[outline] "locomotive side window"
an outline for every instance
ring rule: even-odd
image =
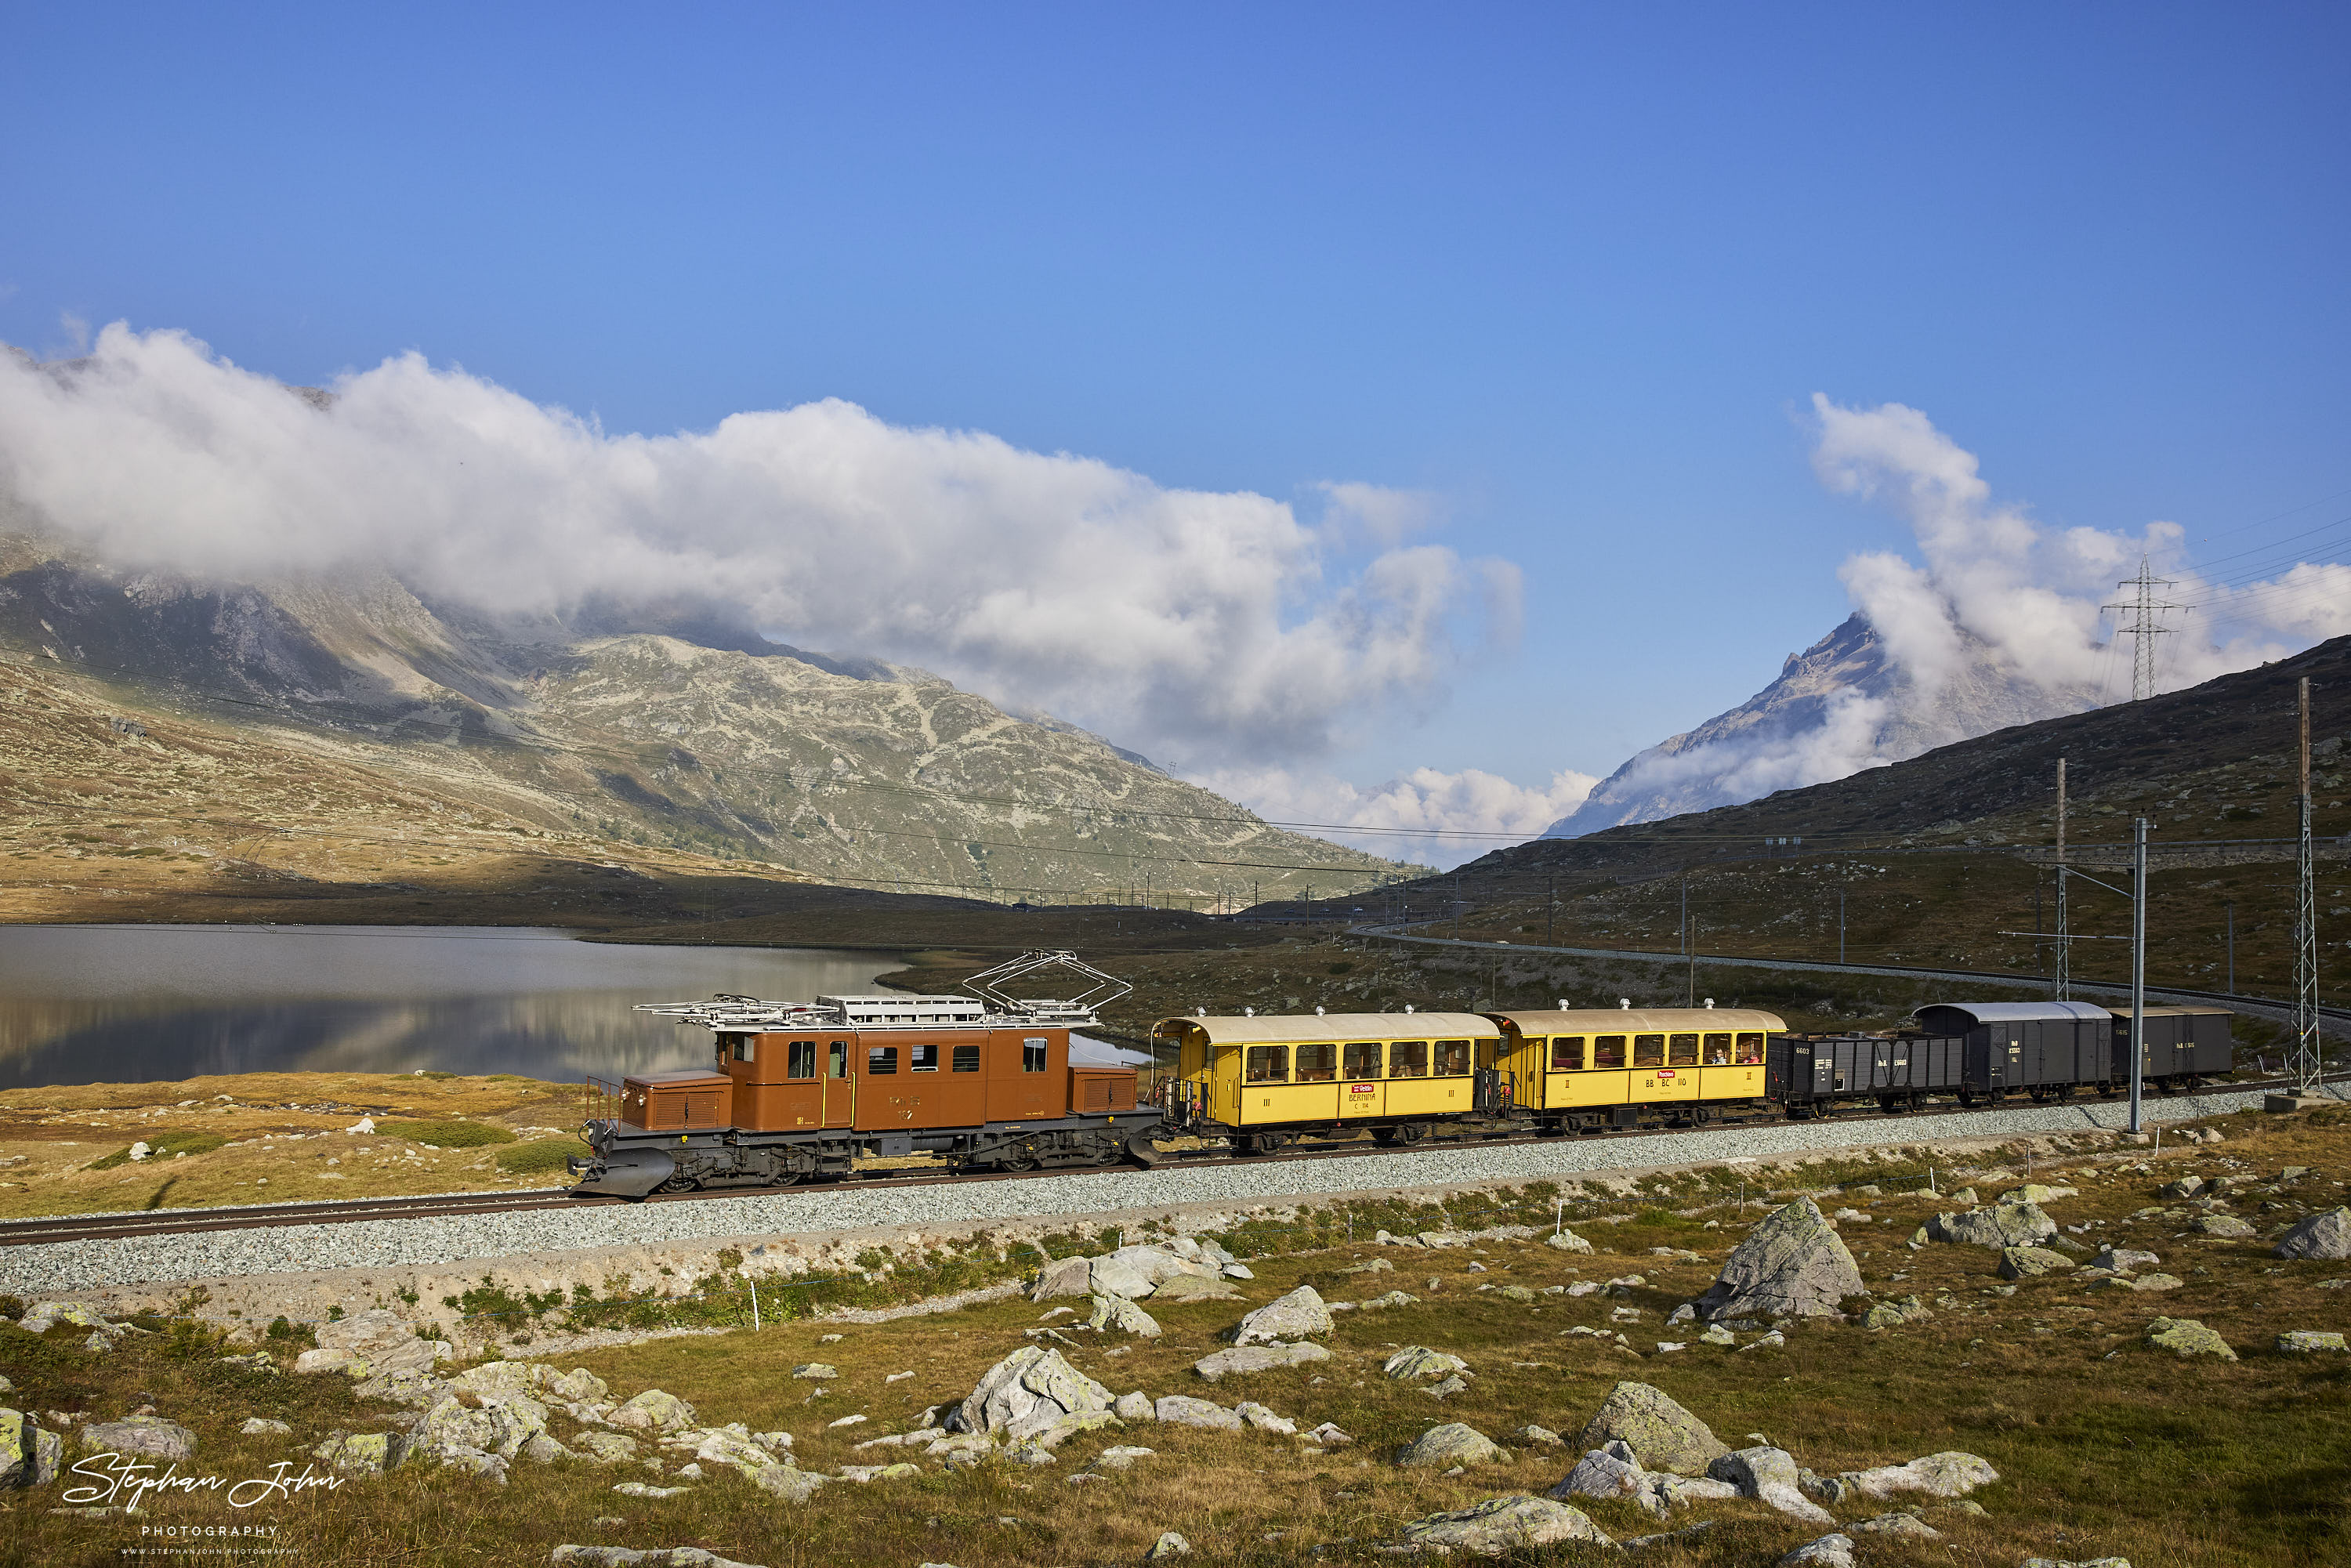
[[[788,1077],[794,1079],[814,1079],[817,1075],[817,1052],[815,1040],[792,1040],[788,1045]]]
[[[1351,1080],[1377,1079],[1382,1073],[1382,1045],[1378,1042],[1352,1042],[1344,1045],[1343,1061],[1345,1075]]]
[[[828,1068],[828,1076],[836,1079],[845,1079],[848,1074],[849,1042],[845,1040],[834,1040],[830,1043]]]
[[[1337,1047],[1334,1043],[1311,1043],[1299,1045],[1296,1051],[1296,1081],[1301,1082],[1327,1082],[1335,1080]]]
[[[909,1071],[913,1072],[937,1072],[939,1047],[934,1043],[918,1043],[909,1046]]]
[[[1625,1064],[1626,1037],[1622,1035],[1604,1035],[1593,1038],[1593,1067],[1602,1069],[1623,1068]]]
[[[1670,1037],[1668,1062],[1673,1065],[1697,1065],[1698,1061],[1699,1036],[1695,1033],[1677,1033]]]
[[[755,1037],[746,1034],[734,1034],[724,1037],[730,1049],[732,1059],[738,1061],[749,1062],[755,1060],[756,1044]]]
[[[1559,1037],[1551,1041],[1550,1070],[1555,1071],[1582,1071],[1584,1065],[1585,1040],[1582,1037]]]
[[[868,1047],[868,1065],[866,1071],[868,1075],[891,1075],[898,1072],[898,1048],[893,1046]]]
[[[952,1048],[952,1071],[958,1073],[975,1073],[980,1071],[981,1054],[980,1047],[975,1043],[958,1043]]]
[[[1765,1036],[1761,1033],[1740,1033],[1737,1038],[1737,1063],[1742,1065],[1761,1064],[1764,1059],[1764,1047]]]
[[[1729,1033],[1709,1033],[1705,1038],[1705,1063],[1710,1065],[1726,1065],[1731,1062],[1732,1036]]]
[[[1246,1080],[1251,1083],[1271,1083],[1288,1082],[1288,1048],[1280,1046],[1250,1046],[1246,1051]]]
[[[1389,1049],[1390,1078],[1416,1078],[1427,1076],[1427,1045],[1426,1041],[1405,1041],[1393,1043]]]
[[[1665,1036],[1661,1034],[1640,1034],[1634,1037],[1634,1067],[1660,1067],[1665,1064]]]
[[[1465,1040],[1437,1041],[1437,1076],[1466,1076],[1470,1071],[1470,1042]]]
[[[1047,1070],[1048,1040],[1041,1037],[1029,1037],[1022,1040],[1022,1071],[1027,1072],[1042,1072]]]

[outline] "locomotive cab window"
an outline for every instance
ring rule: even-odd
[[[1470,1070],[1470,1042],[1465,1039],[1436,1041],[1436,1076],[1467,1076]]]
[[[1296,1049],[1295,1080],[1300,1082],[1326,1082],[1335,1081],[1337,1047],[1334,1043],[1309,1043],[1301,1045]]]
[[[1343,1047],[1343,1061],[1345,1076],[1352,1080],[1377,1079],[1382,1073],[1382,1045],[1378,1042],[1350,1042]]]
[[[935,1043],[919,1043],[909,1046],[909,1071],[913,1072],[936,1072],[938,1069],[938,1058],[939,1047]]]
[[[898,1048],[893,1046],[868,1047],[867,1075],[893,1075],[898,1071]]]
[[[836,1079],[845,1079],[848,1075],[849,1042],[845,1040],[834,1040],[830,1043],[828,1068],[828,1076]]]
[[[793,1079],[809,1080],[817,1077],[817,1050],[815,1040],[792,1040],[788,1045],[788,1076]]]
[[[1756,1065],[1763,1062],[1765,1036],[1761,1033],[1741,1033],[1737,1036],[1736,1062],[1741,1065]]]
[[[1553,1039],[1551,1043],[1550,1070],[1555,1071],[1582,1071],[1584,1066],[1585,1040],[1582,1037],[1562,1037]]]
[[[1726,1065],[1731,1062],[1732,1037],[1729,1033],[1710,1033],[1705,1036],[1705,1063],[1708,1065]]]
[[[1389,1047],[1390,1078],[1421,1078],[1428,1075],[1428,1049],[1426,1041],[1399,1041]]]
[[[755,1037],[746,1034],[735,1034],[723,1037],[733,1061],[749,1062],[755,1061],[756,1044]]]
[[[1699,1038],[1696,1033],[1677,1033],[1670,1037],[1668,1060],[1671,1065],[1697,1065],[1698,1061]]]
[[[1634,1051],[1633,1065],[1637,1068],[1661,1066],[1665,1064],[1665,1037],[1661,1034],[1641,1034],[1634,1036]]]
[[[1246,1051],[1246,1077],[1249,1083],[1275,1083],[1288,1082],[1288,1048],[1280,1046],[1250,1046]]]
[[[1027,1072],[1042,1072],[1047,1070],[1048,1040],[1042,1037],[1027,1037],[1022,1041],[1022,1071]]]
[[[975,1043],[958,1043],[952,1048],[952,1071],[958,1073],[976,1073],[980,1071],[981,1058],[980,1047]]]

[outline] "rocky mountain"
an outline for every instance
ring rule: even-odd
[[[89,711],[98,689],[135,730],[141,712],[201,719],[209,756],[261,758],[309,759],[336,781],[301,787],[335,799],[339,833],[362,833],[370,800],[381,800],[379,836],[430,835],[460,813],[475,827],[587,847],[632,845],[699,854],[823,882],[1059,902],[1103,894],[1211,899],[1220,892],[1362,885],[1404,868],[1325,841],[1272,829],[1242,809],[1049,715],[1015,716],[924,670],[806,652],[767,641],[716,606],[681,605],[628,612],[592,606],[563,622],[498,622],[421,598],[393,577],[224,583],[123,571],[30,528],[22,515],[0,518],[0,648],[19,669],[45,681],[57,719]],[[128,774],[68,760],[35,792],[54,811],[57,791],[79,789],[92,820],[130,815]],[[174,845],[200,841],[205,814],[235,808],[197,789],[181,803]]]
[[[2095,708],[2098,695],[2086,687],[2043,684],[1972,639],[1964,663],[1928,686],[1892,659],[1876,628],[1857,612],[1809,649],[1789,655],[1778,678],[1744,704],[1635,756],[1598,785],[1579,809],[1546,830],[1545,838],[1573,838],[1610,828],[1742,803],[1783,789],[1803,788],[1922,755],[1935,748],[2022,724]]]

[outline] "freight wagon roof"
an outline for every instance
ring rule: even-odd
[[[1583,1009],[1499,1012],[1489,1016],[1508,1020],[1525,1037],[1564,1033],[1750,1031],[1783,1032],[1787,1027],[1780,1017],[1757,1009]]]
[[[1938,1009],[1963,1013],[1979,1023],[2110,1019],[2114,1015],[2102,1007],[2080,1001],[2041,1001],[2037,1002],[1944,1003],[1929,1004],[1914,1010],[1913,1017],[1922,1017]]]
[[[1408,1013],[1179,1017],[1162,1020],[1154,1034],[1174,1036],[1185,1026],[1198,1030],[1214,1045],[1236,1044],[1384,1040],[1445,1038],[1499,1039],[1500,1029],[1484,1015],[1452,1012]]]

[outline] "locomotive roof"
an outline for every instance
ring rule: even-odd
[[[1938,1009],[1959,1012],[1971,1018],[1978,1023],[2108,1019],[2115,1016],[2106,1009],[2089,1002],[2065,1001],[2009,1002],[1950,1002],[1928,1004],[1914,1010],[1913,1017],[1921,1017]]]
[[[1238,1016],[1225,1015],[1176,1017],[1155,1025],[1155,1035],[1169,1030],[1171,1025],[1196,1029],[1213,1044],[1232,1044],[1384,1040],[1427,1038],[1499,1039],[1500,1031],[1493,1020],[1479,1013],[1433,1012]]]
[[[1507,1020],[1523,1035],[1626,1031],[1662,1032],[1715,1030],[1784,1032],[1787,1025],[1777,1016],[1754,1009],[1592,1009],[1559,1010],[1513,1010],[1493,1013],[1490,1017]]]

